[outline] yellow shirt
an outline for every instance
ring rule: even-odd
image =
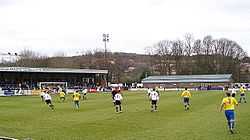
[[[73,95],[73,100],[75,101],[79,101],[81,96],[79,93],[75,92]]]
[[[224,110],[233,110],[236,108],[234,106],[238,104],[237,100],[233,97],[225,97],[224,99],[223,97],[222,103],[224,107]]]
[[[240,87],[240,91],[241,93],[245,93],[246,89],[242,87]]]
[[[61,97],[65,97],[65,93],[64,92],[60,92],[59,95]]]
[[[191,93],[187,90],[186,90],[182,92],[181,96],[184,97],[188,98],[191,97]]]

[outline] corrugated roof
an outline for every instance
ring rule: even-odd
[[[37,73],[35,72],[42,73],[92,73],[103,74],[107,74],[108,72],[108,70],[104,70],[90,69],[78,69],[62,68],[38,68],[22,67],[0,67],[0,72],[32,72]]]
[[[214,75],[180,75],[162,76],[150,76],[142,80],[142,83],[210,83],[227,82],[231,82],[231,78],[232,74],[216,74]]]

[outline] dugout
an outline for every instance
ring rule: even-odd
[[[86,69],[81,69],[59,68],[40,68],[20,67],[0,67],[0,87],[5,88],[27,88],[31,89],[38,88],[40,82],[67,82],[68,87],[76,87],[74,86],[83,87],[106,86],[107,82],[107,78],[108,70]]]
[[[150,76],[142,80],[143,86],[146,88],[152,88],[156,87],[167,88],[183,88],[185,87],[190,88],[194,88],[202,90],[203,89],[210,90],[214,90],[221,89],[222,87],[231,85],[232,81],[232,74],[215,74],[213,75],[181,75],[161,76]]]

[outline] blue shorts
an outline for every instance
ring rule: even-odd
[[[227,119],[227,121],[234,121],[235,117],[234,116],[234,110],[225,110],[225,115]]]

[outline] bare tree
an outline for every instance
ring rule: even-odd
[[[180,74],[182,71],[181,62],[182,64],[182,59],[184,55],[184,45],[183,41],[179,40],[174,40],[176,41],[173,41],[172,47],[171,54],[173,57],[175,61],[175,68],[176,74]]]
[[[156,50],[155,48],[156,51],[158,63],[157,62],[159,69],[160,73],[165,75],[170,74],[171,74],[171,68],[170,64],[171,58],[171,53],[172,41],[166,40],[165,40],[158,42],[155,46]]]
[[[212,41],[212,36],[208,35],[209,36],[205,36],[203,39],[203,46],[202,44],[203,48],[204,55],[211,55],[213,51],[212,50],[212,45],[213,39]]]
[[[171,73],[171,69],[174,69],[170,66],[173,62],[177,74],[204,74],[225,73],[233,73],[236,80],[238,79],[237,72],[239,73],[239,65],[241,59],[247,56],[246,52],[241,48],[241,46],[234,41],[225,38],[217,39],[213,39],[211,35],[206,36],[202,39],[195,40],[191,34],[186,34],[184,40],[173,40],[175,41],[168,40],[164,40],[157,43],[154,47],[156,58],[156,66],[158,66],[160,74],[167,74]]]
[[[185,48],[184,51],[186,56],[191,56],[193,51],[193,47],[194,39],[193,35],[189,33],[187,33],[186,35],[185,33],[184,40],[184,44]]]
[[[198,40],[195,40],[193,48],[193,51],[194,55],[201,55],[203,53],[202,50],[202,41],[200,39],[196,39]]]
[[[38,53],[28,49],[26,49],[22,50],[19,54],[20,58],[16,63],[16,66],[27,67],[38,67],[45,66],[47,63],[47,56],[43,56]]]

